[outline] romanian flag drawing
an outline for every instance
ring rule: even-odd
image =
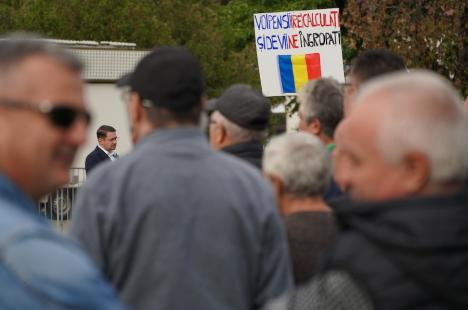
[[[321,74],[320,53],[311,53],[313,54],[291,55],[278,55],[278,63],[283,93],[297,93],[301,88],[305,84],[310,80],[321,78]]]

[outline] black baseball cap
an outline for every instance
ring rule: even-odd
[[[190,109],[200,103],[203,92],[203,76],[200,64],[194,56],[186,49],[182,47],[160,47],[155,49],[144,57],[137,65],[134,71],[123,76],[115,83],[120,87],[128,87],[139,95],[143,101],[148,102],[154,106],[159,106],[167,108],[171,110],[183,110]]]
[[[244,84],[235,84],[226,89],[220,97],[216,99],[215,106],[215,110],[219,111],[227,119],[243,128],[255,130],[263,130],[267,128],[269,122],[271,105],[268,99],[264,97],[261,93],[255,90],[251,86]]]
[[[116,82],[116,86],[120,88],[123,87],[130,87],[130,80],[132,73],[130,72],[131,73],[127,73],[120,77]]]

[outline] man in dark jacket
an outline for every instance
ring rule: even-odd
[[[115,152],[117,144],[117,137],[115,128],[107,125],[103,125],[98,128],[97,132],[97,136],[98,144],[92,152],[87,155],[85,162],[85,169],[87,174],[100,163],[110,160],[114,161],[118,156],[116,152]]]
[[[271,305],[270,309],[468,309],[468,220],[468,194],[462,191],[468,155],[465,139],[466,125],[462,109],[461,99],[449,83],[433,73],[422,72],[389,75],[368,84],[357,97],[355,108],[348,118],[338,127],[336,140],[339,159],[336,163],[354,202],[336,208],[337,219],[342,230],[334,245],[324,258],[322,272],[305,287],[287,298]]]
[[[241,84],[237,84],[228,88],[215,102],[213,110],[215,110],[210,116],[210,125],[209,129],[210,143],[214,149],[220,150],[240,158],[261,169],[261,163],[263,152],[263,146],[262,142],[265,136],[265,132],[269,122],[270,112],[270,103],[262,94],[247,85]]]

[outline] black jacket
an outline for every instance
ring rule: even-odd
[[[342,231],[324,261],[323,271],[330,270],[346,270],[360,284],[364,287],[371,298],[375,309],[468,309],[468,192],[446,196],[431,197],[389,201],[384,203],[340,206],[335,206],[337,221]]]
[[[96,147],[92,152],[87,155],[85,162],[85,169],[87,174],[100,163],[110,159],[108,155],[102,150],[97,145]]]
[[[220,149],[223,151],[230,154],[242,159],[248,162],[253,165],[259,169],[263,168],[262,167],[263,146],[262,143],[255,141],[250,141],[248,142],[240,143],[225,147],[226,148]]]

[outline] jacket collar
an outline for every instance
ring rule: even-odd
[[[151,133],[146,136],[137,143],[136,147],[138,148],[142,147],[146,145],[166,143],[178,143],[181,141],[192,141],[204,144],[208,147],[207,139],[201,130],[197,127],[178,127],[176,128],[160,128],[156,129]]]
[[[468,191],[461,191],[453,194],[405,198],[376,203],[356,203],[344,198],[335,204],[335,210],[338,223],[343,230],[349,230],[358,231],[375,242],[389,246],[410,249],[457,248],[461,246],[468,247],[468,225],[466,221],[468,217]]]
[[[260,157],[261,159],[263,152],[263,146],[260,142],[252,140],[252,141],[245,142],[232,145],[222,148],[221,150],[227,153],[235,155],[240,155],[244,154],[248,156],[256,157]]]

